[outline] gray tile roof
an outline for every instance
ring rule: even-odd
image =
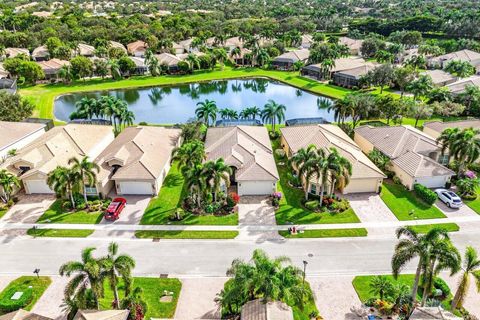
[[[424,127],[435,131],[439,133],[442,133],[445,129],[450,128],[456,128],[465,129],[469,128],[480,129],[480,119],[467,119],[469,120],[450,121],[446,122],[438,121],[433,121],[424,123]]]

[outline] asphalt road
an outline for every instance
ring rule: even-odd
[[[303,259],[308,262],[307,272],[309,276],[355,275],[362,274],[389,273],[391,258],[396,239],[383,237],[358,238],[292,240],[281,242],[271,242],[255,243],[251,241],[225,240],[220,241],[196,240],[161,240],[157,242],[146,240],[115,239],[119,244],[121,252],[132,255],[136,261],[135,275],[156,276],[163,274],[186,277],[223,276],[234,258],[248,259],[255,248],[261,248],[272,256],[287,255],[295,265],[302,266]],[[30,274],[36,268],[40,268],[41,274],[48,275],[57,274],[59,266],[66,261],[80,259],[80,251],[87,246],[97,247],[98,257],[105,254],[109,239],[55,239],[15,237],[0,239],[0,274]],[[467,245],[471,245],[480,250],[480,238],[474,233],[457,233],[452,235],[453,241],[462,252]],[[405,271],[413,271],[413,264]]]

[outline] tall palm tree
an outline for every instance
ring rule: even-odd
[[[308,185],[310,180],[314,174],[315,160],[317,157],[317,150],[316,146],[312,144],[306,148],[302,148],[294,155],[289,159],[289,162],[292,167],[297,173],[298,177],[304,181],[305,185],[304,189],[305,193],[305,199],[308,200],[308,192],[309,194]]]
[[[221,48],[217,48],[212,51],[212,53],[214,58],[220,63],[221,67],[222,71],[223,70],[225,62],[226,61],[228,60],[228,55],[225,49]]]
[[[461,130],[457,127],[458,128],[448,128],[443,131],[437,139],[437,141],[441,146],[441,151],[443,155],[447,149],[451,148],[452,143],[454,142],[456,138],[459,134]]]
[[[473,276],[476,285],[477,291],[480,291],[480,260],[476,251],[472,246],[467,246],[465,254],[463,264],[463,273],[461,277],[454,297],[452,301],[451,307],[454,312],[458,308],[456,307],[461,307],[469,289],[471,276]]]
[[[214,196],[214,200],[216,201],[220,188],[223,182],[228,189],[230,182],[230,177],[232,174],[232,169],[226,164],[222,158],[215,161],[209,161],[204,164],[204,171],[203,175],[207,184],[207,187],[213,192]]]
[[[76,110],[75,113],[75,117],[70,116],[72,117],[70,118],[90,119],[92,118],[94,113],[96,104],[97,104],[97,100],[93,98],[89,98],[85,97],[75,103]]]
[[[335,66],[335,61],[332,59],[324,59],[321,63],[320,65],[322,72],[326,79],[329,79],[330,77],[330,72]]]
[[[4,169],[0,169],[0,186],[2,190],[2,194],[1,198],[3,202],[8,203],[15,188],[20,188],[20,181],[16,176]]]
[[[59,270],[59,275],[64,276],[71,277],[65,289],[65,299],[68,299],[74,296],[81,297],[85,296],[87,289],[91,289],[93,293],[97,309],[99,309],[99,298],[103,297],[103,291],[104,293],[103,284],[105,275],[102,271],[102,267],[98,259],[93,258],[92,254],[95,249],[96,248],[90,247],[83,250],[81,254],[81,261],[71,261],[62,265]]]
[[[348,117],[350,109],[350,105],[348,103],[345,99],[341,99],[332,104],[327,110],[329,112],[333,111],[334,113],[334,119],[337,123],[344,124],[347,117]]]
[[[195,111],[195,113],[198,119],[203,120],[203,121],[208,127],[210,124],[210,119],[214,125],[216,118],[216,117],[218,110],[217,106],[215,102],[216,101],[208,100],[208,99],[203,102],[199,102],[197,103],[197,107]]]
[[[182,167],[191,167],[202,163],[205,158],[205,150],[204,143],[199,140],[195,139],[185,143],[181,146],[176,148],[172,151],[172,161],[178,161],[181,168]]]
[[[185,60],[188,64],[190,68],[191,73],[192,72],[196,69],[199,69],[200,67],[200,61],[197,55],[190,53],[185,59]]]
[[[320,148],[321,149],[317,149],[316,158],[312,161],[314,161],[314,167],[313,171],[317,178],[317,182],[320,186],[320,197],[319,202],[322,206],[324,195],[325,189],[329,178],[330,166],[330,162],[327,155],[325,150]]]
[[[186,189],[193,195],[193,199],[195,199],[198,207],[200,207],[202,198],[205,193],[207,189],[206,182],[204,176],[204,166],[201,164],[197,164],[190,167],[183,167],[182,171],[185,181]]]
[[[119,125],[124,128],[127,126],[132,126],[135,119],[135,115],[134,112],[125,108],[126,109],[121,110],[121,112],[118,118],[119,118]]]
[[[115,309],[119,308],[120,299],[118,293],[118,279],[122,277],[125,287],[125,296],[129,296],[132,281],[131,272],[135,266],[135,262],[131,256],[123,254],[118,256],[118,244],[114,242],[111,242],[108,247],[108,253],[106,257],[100,259],[100,264],[108,279],[111,288],[114,294],[114,300],[113,304]]]
[[[267,50],[262,48],[258,50],[255,57],[256,61],[260,67],[267,65],[270,60],[270,56]]]
[[[63,197],[68,196],[71,202],[72,208],[75,208],[76,206],[73,195],[75,190],[79,188],[81,184],[81,177],[77,171],[69,168],[58,166],[52,171],[48,174],[47,179],[47,183],[51,189],[55,191],[56,194]]]
[[[479,159],[480,155],[480,130],[478,129],[468,128],[470,129],[465,129],[457,133],[453,138],[449,146],[450,151],[454,158],[454,159],[458,161],[460,165],[459,171],[463,171],[467,164],[470,164],[475,162]]]
[[[331,100],[327,98],[323,97],[319,97],[318,99],[317,97],[317,105],[318,109],[322,110],[325,109],[329,109],[333,106],[334,102]]]
[[[85,203],[88,208],[87,193],[87,184],[90,186],[95,185],[97,181],[96,176],[100,170],[99,166],[95,163],[90,161],[87,155],[80,160],[75,157],[69,159],[68,163],[73,167],[70,169],[77,173],[80,177],[83,190],[83,194]]]
[[[352,165],[349,160],[341,155],[340,154],[337,149],[332,147],[328,156],[327,155],[327,159],[329,170],[329,174],[331,181],[331,185],[330,194],[334,194],[335,188],[342,190],[347,186],[350,181],[350,178],[352,174]]]
[[[271,123],[272,127],[272,131],[275,131],[275,126],[277,122],[279,123],[285,119],[285,114],[286,108],[283,104],[279,104],[274,101],[270,99],[264,107],[264,108],[261,113],[262,119],[264,122],[268,121]]]

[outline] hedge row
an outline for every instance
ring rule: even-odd
[[[426,203],[431,205],[434,204],[437,199],[437,194],[423,185],[419,184],[414,184],[414,190],[417,196],[422,199]]]

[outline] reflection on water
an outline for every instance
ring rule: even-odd
[[[170,86],[91,92],[70,94],[59,97],[55,102],[55,117],[60,120],[68,121],[70,113],[75,110],[75,103],[84,97],[95,98],[109,94],[125,100],[128,104],[130,109],[135,113],[135,122],[160,123],[179,123],[187,121],[195,116],[196,103],[207,99],[216,101],[218,108],[229,108],[235,110],[239,113],[246,107],[256,106],[261,109],[270,99],[287,107],[286,114],[286,119],[308,117],[323,117],[329,121],[333,121],[333,114],[326,109],[319,109],[317,105],[318,96],[302,90],[266,79],[259,78],[246,80],[238,79],[223,81],[216,81]]]

